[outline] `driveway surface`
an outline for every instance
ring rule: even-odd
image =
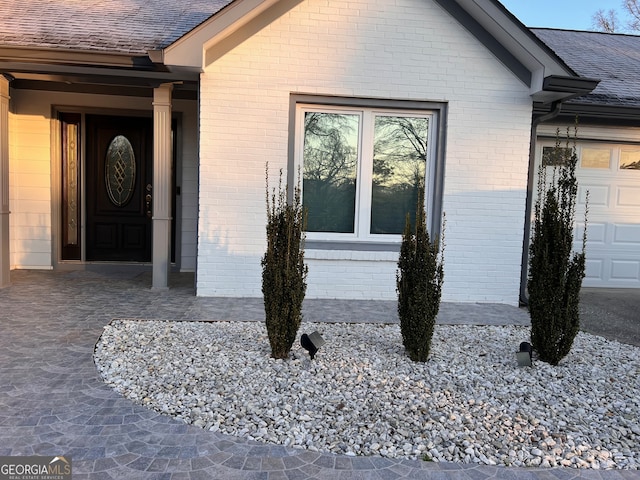
[[[226,479],[300,480],[305,479],[511,479],[640,479],[639,471],[604,471],[564,469],[524,469],[389,459],[378,457],[348,457],[268,445],[202,430],[138,406],[123,398],[102,382],[93,362],[93,348],[104,326],[115,318],[179,320],[232,320],[259,321],[263,319],[262,299],[201,298],[193,296],[193,274],[171,275],[169,291],[150,291],[150,272],[115,270],[109,273],[91,272],[14,271],[11,275],[12,285],[0,291],[0,456],[63,455],[72,457],[74,479]],[[585,329],[606,337],[639,345],[640,291],[603,291],[586,289],[583,293],[583,321]],[[312,321],[396,322],[395,302],[307,300],[305,304],[305,320]],[[529,324],[526,310],[502,305],[444,303],[438,319],[440,323],[499,324]]]

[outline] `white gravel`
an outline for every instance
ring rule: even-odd
[[[580,332],[571,352],[556,368],[536,360],[533,367],[518,367],[514,354],[520,342],[529,340],[529,328],[510,326],[436,326],[430,360],[423,364],[411,362],[405,354],[398,325],[303,323],[299,334],[318,330],[326,341],[313,362],[297,342],[288,361],[271,359],[265,325],[261,323],[225,322],[206,323],[117,320],[106,328],[95,349],[94,362],[106,382],[132,401],[208,430],[317,451],[354,455],[419,458],[427,460],[519,466],[638,469],[640,465],[640,349]]]

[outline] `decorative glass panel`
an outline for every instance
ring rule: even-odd
[[[354,233],[354,226],[358,153],[358,139],[360,115],[352,114],[317,112],[306,112],[304,120],[303,177],[303,205],[308,211],[307,231],[316,232],[331,232]]]
[[[82,233],[81,224],[81,213],[80,172],[81,168],[80,153],[80,135],[81,115],[73,113],[60,113],[59,118],[61,129],[61,181],[60,222],[60,259],[65,260],[81,260]]]
[[[581,153],[581,168],[603,169],[607,169],[610,167],[611,151],[609,150],[602,149],[582,148]]]
[[[370,234],[401,234],[404,229],[407,213],[414,222],[419,188],[424,183],[427,151],[428,118],[421,117],[381,116],[375,116],[374,127],[374,139],[371,216]]]
[[[128,139],[124,136],[118,134],[111,142],[107,150],[105,165],[105,184],[108,195],[112,203],[116,206],[121,207],[127,204],[132,197],[135,186],[136,168],[135,157],[132,146]]]
[[[621,153],[619,167],[620,169],[631,170],[640,170],[640,150],[622,150]]]
[[[78,136],[78,125],[74,124],[66,124],[66,155],[64,155],[65,164],[63,167],[66,175],[64,175],[67,202],[66,207],[67,211],[65,217],[67,219],[66,226],[66,239],[68,245],[78,245],[79,241],[78,234],[78,219],[79,215],[78,208],[78,168],[77,145],[76,140]]]

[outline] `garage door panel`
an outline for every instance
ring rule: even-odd
[[[628,282],[632,284],[640,282],[640,260],[632,261],[634,260],[620,259],[613,259],[610,264],[610,280],[615,281]]]
[[[589,207],[608,207],[610,203],[609,199],[610,197],[610,190],[609,186],[588,184],[582,185],[579,182],[577,201],[578,205],[582,206],[586,205],[587,191],[589,196]]]
[[[581,220],[580,216],[584,210],[584,201],[589,190],[586,263],[584,286],[591,287],[619,287],[640,288],[640,176],[628,170],[590,168],[577,170],[579,188],[577,220]],[[575,251],[580,251],[584,221],[576,221]]]
[[[613,238],[612,245],[625,244],[629,244],[638,246],[640,252],[640,224],[613,224]]]
[[[601,282],[604,277],[604,261],[601,259],[591,259],[587,256],[585,264],[585,278],[583,282],[585,286],[590,282],[598,283]]]
[[[577,150],[580,161],[576,170],[578,185],[577,205],[575,214],[574,251],[581,251],[584,228],[584,215],[588,191],[588,212],[585,279],[582,284],[587,287],[619,287],[640,288],[640,162],[640,145],[635,146],[606,142],[578,141]]]
[[[604,245],[606,241],[606,237],[608,224],[604,222],[595,222],[589,221],[587,228],[587,246],[600,245]],[[576,228],[574,234],[574,247],[576,251],[582,249],[582,240],[584,229],[584,222],[576,222]]]
[[[587,251],[585,270],[585,277],[583,281],[583,287],[599,287],[622,288],[626,287],[631,288],[640,288],[640,255],[635,259],[623,256],[612,258],[605,253],[597,254],[590,257]]]
[[[625,287],[640,288],[640,249],[628,244],[625,249],[620,247],[612,249],[610,242],[602,246],[592,246],[592,248],[587,247],[586,256],[585,278],[583,282],[583,286],[588,287]]]
[[[640,207],[640,187],[628,186],[619,186],[617,189],[616,202],[615,206],[620,207]]]

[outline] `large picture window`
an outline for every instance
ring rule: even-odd
[[[296,110],[296,161],[302,173],[302,200],[308,214],[307,233],[310,240],[398,240],[404,228],[407,212],[414,218],[419,187],[426,182],[428,191],[431,159],[434,151],[434,130],[436,126],[436,115],[433,111],[310,105],[298,104]]]

